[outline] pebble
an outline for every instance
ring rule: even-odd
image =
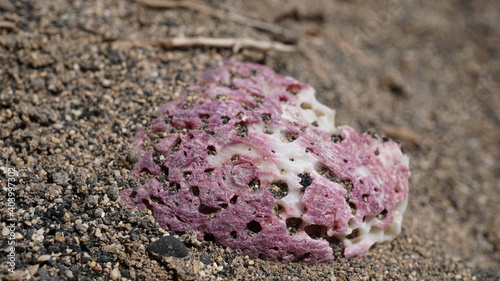
[[[110,278],[113,280],[117,280],[120,276],[120,272],[118,268],[113,269],[110,273]]]
[[[71,278],[75,277],[74,276],[72,271],[70,270],[66,270],[64,273],[66,277]]]
[[[36,265],[28,266],[28,271],[31,276],[35,275],[35,274],[38,270],[39,269],[39,265],[37,263]]]
[[[38,262],[42,262],[49,261],[51,259],[51,255],[44,255],[40,256],[37,260]]]
[[[206,255],[207,254],[204,254],[200,255],[200,260],[203,264],[208,265],[211,263],[211,259],[210,256]]]
[[[119,191],[118,186],[115,182],[114,184],[110,185],[107,191],[107,194],[110,200],[115,201],[119,198]]]
[[[187,248],[184,243],[177,238],[170,236],[165,236],[150,244],[147,249],[150,253],[158,255],[161,257],[167,256],[171,256],[181,258],[188,256],[189,252]]]

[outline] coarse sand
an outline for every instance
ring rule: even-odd
[[[0,0],[0,198],[1,230],[0,280],[434,280],[500,280],[500,269],[500,3],[496,1],[381,1],[318,0],[313,2],[296,0],[250,1],[220,0],[203,1],[61,0],[48,1]],[[191,233],[170,233],[158,227],[149,211],[127,208],[120,201],[119,192],[125,188],[139,186],[141,182],[128,176],[135,160],[130,150],[137,128],[148,125],[157,116],[156,107],[175,98],[200,71],[231,58],[264,64],[282,75],[289,75],[316,88],[318,100],[336,110],[336,123],[352,126],[358,131],[371,131],[399,140],[410,158],[411,169],[409,205],[404,218],[402,233],[392,242],[374,246],[364,258],[347,259],[339,258],[332,263],[310,266],[297,263],[285,264],[254,260],[209,241],[200,241]],[[271,49],[207,47],[200,44],[176,48],[161,41],[176,37],[250,38],[263,42],[277,42],[293,46],[297,50],[291,53],[272,45]],[[160,257],[147,249],[151,244],[166,235],[178,237],[188,249],[187,257]],[[175,4],[169,8],[153,8],[146,5],[159,2]]]

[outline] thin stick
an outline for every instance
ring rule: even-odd
[[[185,0],[181,1],[145,0],[136,0],[136,2],[144,6],[155,8],[164,8],[168,9],[179,8],[183,8],[193,10],[213,16],[223,20],[230,20],[245,25],[277,34],[288,36],[297,39],[297,34],[289,29],[266,22],[246,17],[242,15],[227,11],[215,9],[205,5]]]
[[[273,50],[283,52],[292,52],[297,50],[294,46],[272,41],[261,41],[248,38],[222,38],[200,37],[177,37],[168,39],[154,41],[149,43],[151,46],[159,46],[166,49],[172,49],[193,47],[197,46],[219,48],[232,48],[235,53],[242,49],[248,48],[249,49],[255,49],[264,51]]]

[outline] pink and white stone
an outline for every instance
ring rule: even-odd
[[[400,232],[403,213],[406,209],[408,192],[409,161],[396,142],[367,133],[360,134],[348,126],[334,126],[335,111],[318,102],[313,88],[290,77],[281,76],[265,66],[249,63],[226,61],[222,66],[203,72],[190,88],[178,98],[160,107],[161,116],[154,120],[148,130],[141,130],[137,135],[132,150],[140,156],[131,174],[135,177],[149,177],[145,184],[136,190],[132,188],[122,191],[122,200],[129,205],[151,209],[156,220],[164,229],[182,232],[191,230],[206,238],[213,238],[218,244],[239,250],[250,257],[282,262],[303,262],[311,265],[334,260],[332,247],[343,247],[343,257],[363,257],[374,243],[391,240]],[[161,137],[152,138],[153,133]]]

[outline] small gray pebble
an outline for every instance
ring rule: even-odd
[[[187,248],[184,243],[177,238],[170,236],[165,236],[152,243],[148,247],[148,251],[153,254],[161,256],[161,257],[166,256],[172,256],[180,258],[188,256],[189,253]]]
[[[107,191],[107,194],[110,199],[110,200],[115,201],[119,198],[119,193],[118,186],[115,182],[114,184],[110,185]]]
[[[210,256],[206,255],[207,254],[204,254],[200,255],[200,260],[203,264],[208,265],[211,263],[211,259]]]

